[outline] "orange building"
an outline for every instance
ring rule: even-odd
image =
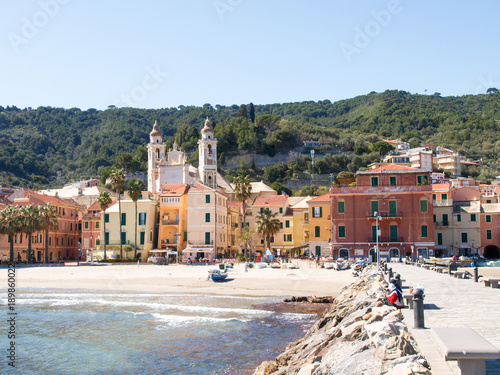
[[[356,173],[356,187],[333,187],[330,192],[331,202],[332,232],[331,246],[333,258],[367,258],[376,259],[377,230],[376,226],[377,220],[379,225],[378,242],[381,257],[390,258],[400,258],[406,256],[415,257],[421,255],[425,257],[434,256],[434,235],[432,189],[427,183],[431,180],[429,171],[392,164],[388,164],[377,168]]]
[[[80,235],[78,225],[78,212],[84,208],[73,201],[61,198],[36,193],[32,191],[23,191],[23,196],[14,199],[14,205],[19,207],[31,204],[44,206],[49,203],[53,204],[56,212],[59,216],[57,229],[49,231],[49,261],[66,260],[76,260],[78,252],[78,248]],[[45,251],[45,232],[36,232],[32,234],[32,253],[36,262],[43,262]],[[27,234],[18,234],[14,236],[14,251],[16,259],[25,261],[27,258],[28,241]],[[3,260],[9,255],[10,246],[7,234],[0,236],[0,252]]]

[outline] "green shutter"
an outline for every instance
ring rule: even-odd
[[[105,223],[109,223],[109,214],[104,214],[104,221]]]
[[[285,222],[285,227],[288,228],[290,227],[290,222],[291,221],[287,220]]]
[[[341,213],[345,213],[345,202],[341,201],[342,202],[338,202],[338,211],[339,215]]]
[[[374,215],[374,214],[376,211],[379,215],[379,202],[377,201],[371,201],[371,212],[373,217]]]
[[[322,207],[319,207],[320,209],[319,217],[321,218],[322,216]]]
[[[109,245],[109,232],[106,232],[105,235],[105,244],[108,245]]]
[[[126,244],[126,232],[121,232],[121,243],[122,245]]]
[[[126,213],[122,213],[121,216],[121,223],[122,227],[124,225],[126,225]]]
[[[397,180],[395,176],[391,176],[390,179],[390,185],[392,186],[396,186],[397,184]]]
[[[476,221],[476,214],[471,214],[471,221],[474,222]]]
[[[423,212],[427,212],[428,210],[427,204],[427,200],[421,200],[420,203],[420,211]]]
[[[317,226],[315,228],[315,237],[320,237],[320,228],[321,227]]]
[[[145,243],[145,232],[140,232],[140,245],[144,245]]]
[[[209,223],[210,221],[210,213],[205,213],[205,222]]]
[[[486,222],[489,223],[491,222],[491,215],[486,215]]]
[[[389,213],[391,217],[396,217],[397,215],[397,202],[395,201],[389,201]]]
[[[345,226],[339,226],[339,238],[345,238],[346,236]]]
[[[438,233],[437,235],[438,245],[442,245],[443,241],[442,233]]]
[[[428,229],[427,225],[422,225],[421,228],[421,237],[426,238],[424,237],[428,237]]]
[[[390,242],[397,242],[398,240],[398,226],[396,225],[391,225],[390,228]]]
[[[210,199],[211,201],[210,196],[208,193],[205,197],[205,203],[210,203]]]
[[[205,232],[205,244],[210,244],[211,240],[210,236],[210,232]]]

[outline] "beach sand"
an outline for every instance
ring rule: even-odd
[[[49,267],[16,267],[16,288],[41,288],[80,289],[110,291],[128,291],[162,293],[181,293],[244,296],[338,296],[342,288],[355,280],[351,270],[337,271],[331,269],[317,268],[314,262],[304,261],[293,261],[300,267],[296,269],[250,269],[246,273],[243,263],[234,266],[225,282],[213,282],[208,279],[208,270],[217,267],[213,265],[169,265],[135,264],[104,266],[90,266],[83,263],[77,267],[76,263],[63,266]],[[6,281],[7,269],[0,269],[1,278]]]

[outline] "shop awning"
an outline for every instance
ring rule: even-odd
[[[202,248],[188,247],[181,252],[185,253],[189,253],[204,252],[212,253],[214,249],[212,248]]]

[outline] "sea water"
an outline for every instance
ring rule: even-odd
[[[317,318],[317,314],[284,306],[278,298],[241,297],[170,294],[76,291],[39,289],[21,289],[17,295],[16,342],[17,365],[15,373],[27,374],[250,374],[262,361],[275,358],[289,343],[299,339]]]

